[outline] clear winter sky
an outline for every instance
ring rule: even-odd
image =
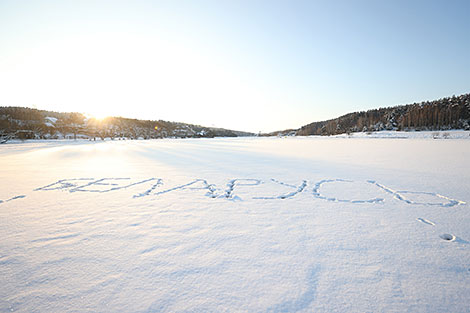
[[[110,115],[147,119],[160,119],[257,132],[299,127],[310,122],[333,118],[348,112],[434,99],[470,92],[470,1],[439,0],[407,1],[314,1],[219,1],[177,1],[85,1],[54,1],[0,0],[0,106],[25,106],[58,111],[75,111],[100,116]]]

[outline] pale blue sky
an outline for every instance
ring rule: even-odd
[[[99,115],[116,115],[147,119],[161,119],[258,132],[300,127],[307,123],[336,117],[349,112],[428,100],[470,92],[470,1],[154,1],[0,1],[0,106],[16,105],[61,111],[76,111]]]

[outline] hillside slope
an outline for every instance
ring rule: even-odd
[[[88,138],[92,139],[109,137],[114,138],[144,139],[174,137],[179,138],[200,138],[249,136],[254,134],[245,132],[174,122],[131,119],[120,117],[111,117],[101,120],[87,117],[79,113],[61,113],[21,107],[0,107],[0,138],[4,138],[3,141],[10,139],[35,139]]]
[[[350,113],[340,117],[330,120],[310,123],[296,130],[287,130],[271,133],[268,135],[298,135],[302,136],[313,135],[333,135],[347,133],[364,131],[397,130],[429,130],[470,129],[470,94],[448,97],[437,100],[398,106],[387,108],[382,108],[359,112]]]

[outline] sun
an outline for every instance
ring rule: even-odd
[[[98,121],[101,121],[109,117],[109,115],[105,113],[101,112],[97,112],[93,113],[90,113],[86,114],[86,117],[90,119],[94,119]]]

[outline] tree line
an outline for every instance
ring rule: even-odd
[[[205,127],[197,125],[159,120],[158,121],[133,119],[120,117],[110,117],[103,119],[88,118],[82,113],[65,113],[48,111],[22,107],[0,107],[0,143],[12,139],[59,139],[66,138],[70,139],[85,138],[94,140],[107,138],[116,139],[151,139],[171,137],[181,138],[220,137],[232,137],[254,135],[250,133],[211,127]]]
[[[387,130],[438,130],[461,129],[470,130],[470,94],[464,94],[464,95],[448,97],[437,100],[398,106],[387,108],[382,108],[365,111],[350,113],[340,117],[326,121],[316,122],[303,126],[299,129],[295,130],[295,134],[303,136],[310,135],[333,135],[345,133]]]

